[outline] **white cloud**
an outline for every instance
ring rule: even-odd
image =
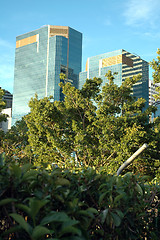
[[[147,23],[148,25],[153,27],[153,26],[155,23],[157,16],[158,18],[159,12],[156,10],[160,9],[160,7],[159,0],[129,0],[126,4],[124,15],[126,19],[126,24],[128,25],[137,26],[142,25]]]

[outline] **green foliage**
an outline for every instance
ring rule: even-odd
[[[15,164],[7,165],[4,161],[0,168],[0,239],[20,240],[27,239],[36,240],[41,239],[76,240],[125,239],[143,239],[145,238],[159,240],[160,228],[159,224],[160,218],[160,186],[158,182],[148,184],[144,178],[128,173],[121,177],[107,174],[104,168],[98,173],[92,168],[77,170],[77,172],[71,172],[66,169],[56,168],[45,170],[42,168],[36,168],[30,164],[20,166]]]
[[[152,59],[154,60],[151,62],[150,63],[150,64],[154,71],[152,77],[153,75],[153,79],[154,83],[160,83],[160,49],[158,49],[157,52],[157,60]],[[160,100],[160,86],[155,89],[158,91],[158,92],[159,93],[154,96],[156,100]]]
[[[2,110],[5,108],[6,104],[3,100],[4,91],[0,88],[0,123],[7,120],[7,115],[6,114],[2,114]],[[3,141],[4,133],[2,129],[0,127],[0,154],[1,152],[1,146]]]
[[[119,88],[114,82],[114,75],[109,71],[106,75],[108,82],[101,88],[102,80],[98,78],[91,79],[87,79],[81,90],[74,87],[69,83],[60,83],[65,98],[63,102],[57,101],[53,102],[51,97],[38,100],[38,96],[33,97],[29,104],[31,112],[25,118],[28,129],[28,136],[29,146],[33,153],[34,157],[34,163],[41,165],[56,164],[61,167],[75,168],[83,166],[99,168],[105,166],[107,173],[115,173],[120,165],[126,160],[140,147],[146,142],[150,147],[138,157],[136,161],[128,168],[135,173],[147,174],[153,179],[158,170],[157,166],[155,163],[159,158],[159,143],[160,136],[155,127],[155,123],[149,123],[149,115],[155,110],[153,106],[145,110],[145,100],[141,98],[136,100],[131,94],[131,89],[134,84],[142,78],[139,75],[135,77],[126,79]]]
[[[3,99],[4,92],[0,87],[0,122],[7,120],[6,119],[6,115],[5,114],[1,114],[2,110],[5,108],[6,104],[4,100]]]
[[[152,61],[151,63],[150,61],[150,65],[154,71],[153,72],[152,77],[153,75],[153,81],[154,83],[158,83],[159,85],[156,89],[156,90],[158,93],[154,95],[155,101],[156,99],[155,106],[156,106],[160,107],[160,101],[159,103],[160,97],[160,49],[158,49],[157,52],[157,59]],[[160,137],[160,117],[156,117],[158,118],[154,119],[155,129],[156,134]],[[157,170],[156,175],[160,180],[160,159],[158,160],[157,161],[156,159],[155,164]],[[158,142],[157,143],[158,145]]]
[[[61,75],[62,82],[60,84],[65,98],[63,102],[55,101],[51,97],[38,100],[38,96],[33,97],[29,104],[31,112],[20,121],[6,134],[1,134],[0,157],[0,239],[21,240],[26,239],[36,240],[40,239],[67,240],[108,240],[149,239],[158,240],[160,233],[160,186],[159,182],[160,176],[159,144],[160,140],[160,121],[158,117],[153,123],[149,123],[149,115],[157,109],[152,106],[145,110],[145,99],[133,99],[131,88],[134,84],[142,78],[140,76],[126,79],[119,88],[114,82],[114,75],[109,71],[106,75],[108,82],[101,88],[102,80],[98,78],[88,79],[80,91],[67,82],[64,74]],[[113,175],[122,163],[134,153],[144,142],[150,146],[129,166],[130,174],[125,169],[123,177]],[[154,76],[155,82],[159,82],[159,68],[160,56],[157,61],[153,61],[152,65],[155,72]],[[3,93],[0,88],[0,112],[4,105],[2,98]]]
[[[22,120],[16,122],[16,123],[3,137],[3,139],[1,147],[1,152],[5,152],[6,158],[10,160],[9,161],[9,163],[11,158],[14,161],[23,163],[32,162],[32,159],[33,157],[31,149],[28,143],[28,138],[27,133],[28,129],[26,124],[23,118],[22,119]]]

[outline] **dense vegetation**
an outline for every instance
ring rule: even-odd
[[[108,239],[152,239],[158,240],[160,233],[160,159],[159,155],[160,149],[160,117],[156,118],[153,122],[149,121],[151,114],[157,110],[154,105],[146,109],[144,98],[134,99],[131,93],[133,84],[140,80],[141,76],[126,79],[119,88],[114,82],[114,76],[110,71],[106,74],[107,82],[102,88],[102,80],[98,78],[88,79],[81,90],[75,88],[70,84],[65,82],[65,76],[62,75],[63,81],[60,85],[65,96],[64,102],[53,101],[52,97],[39,100],[37,95],[29,102],[31,112],[17,123],[5,135],[1,130],[0,138],[0,239],[21,240],[25,239],[84,240],[91,239],[95,240]],[[116,176],[116,172],[122,163],[130,157],[144,143],[148,143],[148,148],[124,171],[122,176]],[[153,75],[155,82],[160,82],[160,52],[158,51],[157,61],[153,60],[151,64],[155,71]],[[4,106],[2,98],[4,92],[0,90],[0,112]],[[160,99],[158,94],[155,99]],[[5,116],[1,116],[1,122]]]
[[[4,109],[6,104],[4,100],[3,102],[3,98],[4,92],[0,87],[0,114],[1,112],[0,117],[0,122],[7,120],[6,119],[6,115],[1,113],[3,109]]]
[[[6,121],[6,117],[8,117],[4,114],[2,114],[2,110],[4,109],[6,104],[3,100],[4,91],[0,88],[0,125],[1,123],[1,122]],[[4,139],[4,133],[0,127],[0,146],[1,148],[1,144],[3,137]]]
[[[160,186],[146,182],[145,178],[139,177],[131,173],[127,173],[123,177],[119,177],[107,174],[104,170],[98,173],[94,170],[90,168],[72,172],[66,169],[54,167],[49,170],[43,168],[41,169],[36,168],[29,164],[19,166],[12,163],[6,165],[1,158],[0,175],[1,200],[0,203],[0,239],[14,239],[18,240],[29,239],[36,240],[40,239],[67,240],[83,240],[92,239],[96,240],[121,239],[127,240],[132,239],[159,239],[160,231],[160,218],[159,214],[160,210],[159,200],[160,196]]]
[[[145,100],[141,98],[136,100],[131,94],[131,89],[133,84],[140,79],[140,76],[128,79],[119,87],[114,83],[114,77],[110,72],[106,75],[108,81],[100,92],[102,80],[96,78],[92,79],[88,79],[81,90],[75,88],[69,83],[60,83],[65,97],[64,102],[56,101],[53,102],[51,97],[38,100],[38,96],[32,99],[29,104],[31,111],[23,120],[19,122],[7,133],[5,138],[2,143],[2,149],[10,159],[16,159],[21,162],[31,162],[35,164],[46,166],[52,163],[56,164],[60,167],[70,168],[79,167],[94,167],[98,169],[102,167],[109,173],[116,174],[117,168],[140,147],[145,143],[149,145],[148,149],[141,154],[130,167],[130,170],[135,173],[147,174],[152,179],[157,175],[159,164],[159,152],[160,148],[159,141],[160,132],[156,121],[153,123],[149,122],[149,116],[156,109],[153,105],[144,111]]]

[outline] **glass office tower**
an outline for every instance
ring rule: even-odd
[[[140,81],[136,83],[133,87],[133,95],[137,98],[143,97],[146,101],[145,108],[148,107],[149,103],[149,64],[144,60],[143,60],[138,56],[134,54],[132,54],[122,49],[106,53],[96,56],[91,57],[87,59],[86,67],[86,71],[80,73],[79,76],[79,89],[81,89],[87,78],[90,79],[97,77],[101,78],[103,80],[102,87],[107,81],[107,77],[106,79],[105,75],[110,69],[112,73],[116,72],[118,73],[115,77],[115,81],[114,81],[119,87],[123,81],[128,77],[132,77],[140,73],[142,77]]]
[[[32,97],[34,97],[37,93],[39,99],[51,95],[54,97],[54,100],[63,100],[63,95],[58,84],[60,83],[60,73],[65,73],[67,77],[67,81],[71,82],[74,86],[78,88],[78,81],[79,73],[81,70],[82,48],[82,34],[79,32],[69,27],[63,26],[57,26],[47,25],[39,29],[16,37],[15,65],[14,80],[13,103],[12,120],[12,124],[21,119],[22,116],[26,115],[29,111],[28,103]]]

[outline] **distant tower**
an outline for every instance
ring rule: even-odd
[[[2,110],[2,114],[6,114],[7,116],[7,121],[0,122],[0,129],[1,129],[5,132],[6,132],[10,129],[11,129],[12,112],[12,102],[13,96],[9,91],[2,89],[4,90],[4,94],[3,99],[5,101],[6,105],[4,109]]]
[[[15,67],[14,80],[13,101],[12,124],[21,119],[22,116],[26,115],[29,111],[28,103],[31,98],[37,93],[39,98],[52,95],[54,98],[54,100],[63,100],[63,96],[60,89],[59,85],[60,81],[59,73],[65,73],[69,82],[71,82],[74,86],[78,88],[78,81],[79,73],[81,70],[82,48],[82,34],[79,32],[69,27],[63,26],[57,26],[47,25],[39,29],[16,37]]]
[[[132,54],[122,49],[106,53],[88,58],[86,65],[86,71],[80,73],[79,76],[79,88],[81,89],[86,79],[89,78],[98,77],[102,79],[103,81],[102,85],[104,85],[108,81],[105,75],[110,69],[112,73],[116,72],[118,73],[115,77],[115,83],[119,86],[121,85],[124,80],[128,77],[132,77],[138,74],[141,74],[142,78],[142,79],[133,86],[133,95],[137,98],[141,98],[141,97],[145,98],[146,101],[145,108],[148,107],[149,103],[149,88],[148,84],[149,80],[149,67],[148,63],[144,60],[143,60],[138,56],[134,54]]]
[[[160,116],[160,101],[155,101],[154,95],[158,94],[158,91],[157,93],[156,88],[160,86],[160,84],[158,83],[153,83],[153,80],[149,80],[149,105],[152,105],[157,107],[157,112],[156,110],[155,114],[152,114],[151,119],[152,120],[156,117]]]

